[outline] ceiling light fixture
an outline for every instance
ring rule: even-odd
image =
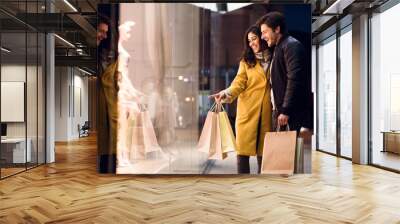
[[[247,6],[252,4],[254,3],[227,3],[227,10],[228,12],[233,11],[237,9],[239,9]]]
[[[354,2],[356,0],[337,0],[325,10],[324,11],[322,14],[324,15],[335,14],[342,14],[344,9],[346,8]]]
[[[331,13],[331,12],[333,9],[337,9],[337,6],[339,2],[339,0],[336,1],[330,6],[325,10],[324,11],[322,14],[326,14]]]
[[[252,4],[255,4],[253,3],[188,3],[202,8],[211,10],[212,11],[218,12],[222,14],[242,8]]]
[[[218,12],[217,7],[216,3],[187,3],[190,4],[195,5],[195,6],[211,10],[212,11]]]
[[[93,74],[85,70],[78,67],[78,71],[79,70],[84,73],[90,76],[94,75]]]
[[[78,11],[68,0],[64,0],[64,3],[68,5],[74,12],[78,12]]]
[[[12,51],[6,48],[2,47],[0,48],[2,52],[3,51],[7,53],[10,53]]]
[[[65,43],[73,48],[76,48],[75,45],[74,45],[70,42],[60,36],[56,34],[53,35]]]
[[[227,3],[216,3],[216,5],[218,12],[222,13],[223,14],[227,12],[228,8]]]

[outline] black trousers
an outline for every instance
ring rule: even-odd
[[[249,174],[250,172],[250,164],[249,160],[250,158],[249,156],[237,155],[237,165],[238,173],[241,174]],[[261,170],[262,156],[257,156],[257,161],[258,167],[257,171],[259,174]]]

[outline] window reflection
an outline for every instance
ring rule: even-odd
[[[376,14],[371,18],[371,23],[372,35],[371,39],[372,43],[371,50],[372,71],[371,78],[371,118],[372,124],[371,128],[372,140],[372,163],[393,169],[400,170],[400,114],[398,97],[400,94],[400,65],[398,62],[398,53],[400,49],[400,45],[397,44],[400,37],[398,32],[395,28],[400,18],[400,5],[397,5],[382,13]]]
[[[318,51],[318,113],[318,149],[325,151],[332,153],[336,153],[336,41],[335,36],[330,38],[327,42],[319,46]]]
[[[119,113],[119,154],[117,173],[232,173],[237,173],[236,152],[229,153],[227,159],[220,161],[209,161],[207,154],[198,151],[197,147],[200,131],[203,127],[207,113],[213,102],[208,96],[229,86],[237,74],[240,57],[243,45],[242,38],[247,28],[270,10],[281,10],[286,7],[291,11],[304,9],[308,13],[310,8],[282,6],[267,8],[261,4],[254,4],[235,12],[224,13],[212,11],[189,4],[119,4],[119,25],[125,26],[131,23],[129,39],[125,33],[125,29],[120,30],[119,62],[120,72],[120,81],[118,102],[121,106]],[[300,26],[297,17],[288,16],[292,33],[306,43],[311,43],[309,20],[305,19],[304,27]],[[232,127],[234,128],[236,115],[236,103],[225,106]],[[150,142],[140,142],[142,149],[138,146],[144,132],[139,133],[140,127],[150,134],[154,133],[156,138]],[[252,173],[256,173],[257,161],[253,157],[251,162]],[[140,113],[145,114],[141,118],[137,118]],[[125,96],[123,92],[129,92]]]
[[[352,34],[351,29],[349,31],[343,34],[340,38],[340,102],[340,122],[341,138],[340,136],[341,145],[340,149],[341,151],[341,155],[347,157],[352,158],[352,94]]]
[[[45,85],[44,68],[46,55],[45,48],[45,35],[32,27],[28,26],[12,17],[0,11],[0,16],[4,22],[1,24],[0,37],[1,56],[0,60],[1,70],[1,75],[0,79],[1,83],[1,104],[0,108],[1,112],[2,136],[0,150],[0,167],[1,179],[6,177],[36,166],[45,162]],[[29,15],[36,19],[35,14],[43,12],[44,1],[36,1],[32,2],[20,1],[8,1],[1,4],[22,21]],[[37,21],[30,21],[33,23]]]

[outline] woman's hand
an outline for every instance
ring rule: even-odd
[[[209,96],[209,98],[214,98],[217,103],[219,103],[223,100],[224,100],[228,97],[225,91],[223,91],[225,90],[221,91],[215,94]]]

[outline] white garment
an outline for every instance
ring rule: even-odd
[[[276,106],[275,104],[273,91],[272,82],[272,66],[274,61],[275,53],[274,51],[274,55],[271,61],[271,64],[269,70],[270,68],[270,78],[269,82],[270,80],[271,90],[271,97],[272,109],[275,110],[276,110]]]

